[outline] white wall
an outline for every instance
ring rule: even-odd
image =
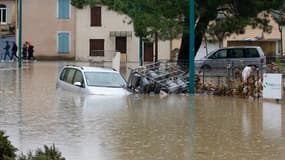
[[[206,43],[203,41],[201,45],[195,58],[196,60],[197,58],[197,60],[202,58],[208,54],[212,51],[217,49],[219,48],[219,44],[217,43],[210,43],[208,42],[206,46]]]

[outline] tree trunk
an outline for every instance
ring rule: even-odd
[[[155,62],[159,61],[158,60],[158,32],[155,32]]]
[[[178,56],[178,60],[177,63],[184,68],[187,69],[187,67],[189,63],[189,31],[184,31],[182,38],[181,44]],[[210,19],[206,17],[201,17],[196,25],[195,30],[195,57],[200,47],[205,33]],[[190,28],[186,27],[184,28],[188,29]]]
[[[186,69],[186,67],[189,63],[189,33],[184,33],[182,36],[181,44],[178,56],[178,62],[177,60],[178,65],[182,66],[183,68],[185,67]]]

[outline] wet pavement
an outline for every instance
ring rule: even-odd
[[[22,69],[17,69],[17,64],[11,63],[0,63],[0,129],[5,130],[13,144],[23,153],[41,147],[45,144],[50,145],[55,144],[67,160],[179,160],[257,160],[285,160],[285,111],[283,107],[284,101],[279,102],[264,100],[252,100],[227,97],[217,97],[206,95],[197,95],[193,96],[181,95],[164,96],[160,95],[132,95],[124,97],[84,96],[72,93],[56,90],[55,85],[58,69],[66,62],[38,62],[34,63],[24,63]],[[126,76],[129,66],[124,66],[122,73]],[[88,63],[82,63],[86,65],[95,65]]]

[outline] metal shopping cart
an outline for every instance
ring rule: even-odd
[[[163,91],[169,94],[187,93],[188,91],[189,77],[187,73],[180,69],[180,68],[176,63],[168,62],[157,62],[155,63],[154,63],[139,67],[132,69],[128,78],[128,88],[134,92],[137,93],[159,93]]]

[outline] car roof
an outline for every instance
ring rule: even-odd
[[[222,49],[228,49],[241,48],[260,48],[260,46],[229,46],[231,47],[219,48]]]
[[[74,68],[79,69],[85,72],[110,72],[117,73],[119,72],[114,69],[110,68],[97,67],[85,66],[70,65],[66,65],[66,66],[63,67],[66,68]]]

